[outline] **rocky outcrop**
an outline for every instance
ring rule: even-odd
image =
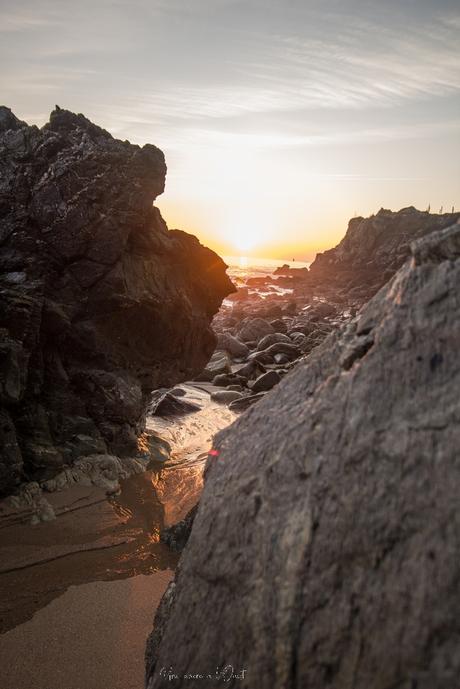
[[[350,220],[346,234],[339,244],[334,248],[317,255],[315,261],[311,264],[308,276],[312,285],[337,288],[346,288],[347,293],[354,289],[362,304],[372,296],[388,281],[407,259],[409,255],[411,242],[432,232],[451,226],[460,218],[460,213],[432,214],[409,207],[396,212],[382,208],[378,213],[367,218],[357,217]]]
[[[333,334],[275,388],[228,429],[218,434],[197,516],[176,577],[159,609],[147,654],[147,684],[150,689],[165,687],[220,687],[215,672],[226,672],[226,686],[265,689],[402,689],[407,687],[455,689],[460,673],[460,601],[458,596],[460,527],[459,496],[460,388],[460,225],[455,225],[413,243],[411,258],[354,319]],[[178,678],[172,683],[163,674],[171,669]],[[205,676],[184,680],[184,674]]]
[[[411,207],[396,212],[382,210],[367,219],[357,218],[351,219],[346,235],[337,247],[317,256],[310,269],[291,267],[285,263],[269,275],[248,278],[233,299],[226,300],[213,322],[213,328],[218,334],[218,348],[232,359],[233,365],[254,360],[266,367],[276,369],[279,379],[302,357],[308,354],[323,341],[331,331],[350,319],[394,274],[406,259],[411,241],[452,224],[460,217],[459,213],[438,215],[419,211]],[[243,395],[248,395],[257,376],[253,370],[246,380],[239,380]],[[204,374],[216,385],[230,385],[213,379],[210,371]],[[243,409],[250,405],[243,401],[235,401],[236,408]],[[278,345],[268,346],[269,341]]]
[[[0,110],[0,408],[1,422],[0,492],[11,490],[21,478],[46,474],[82,456],[110,452],[122,457],[136,452],[138,434],[142,430],[146,398],[151,390],[192,377],[204,367],[216,345],[210,322],[222,300],[233,288],[221,259],[192,236],[178,230],[169,231],[153,201],[164,189],[166,169],[163,153],[152,144],[141,147],[120,141],[82,116],[57,108],[42,130],[19,120],[4,106]]]

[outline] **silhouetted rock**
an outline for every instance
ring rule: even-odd
[[[309,278],[314,284],[346,288],[349,295],[364,303],[384,284],[388,281],[409,256],[410,242],[434,231],[449,227],[460,218],[460,213],[438,215],[419,211],[412,206],[396,212],[383,209],[368,218],[359,217],[351,219],[345,236],[336,247],[317,255],[315,261],[310,265]],[[357,290],[354,294],[350,293],[353,289]]]
[[[257,277],[250,277],[246,279],[246,285],[251,286],[260,287],[265,285],[270,282],[270,277],[268,276],[261,276]]]
[[[279,276],[284,276],[291,277],[303,280],[308,280],[309,274],[309,270],[307,267],[297,268],[293,268],[288,265],[290,264],[285,264],[275,269],[273,274]]]
[[[456,688],[460,671],[460,600],[458,595],[460,526],[459,510],[460,382],[460,226],[456,225],[415,242],[410,258],[391,281],[363,308],[358,317],[335,332],[273,390],[215,439],[218,457],[208,465],[205,487],[188,544],[182,556],[179,573],[159,609],[148,651],[147,682],[149,689],[166,686],[158,671],[172,665],[176,674],[210,672],[221,664],[231,664],[236,672],[246,669],[245,681],[230,680],[227,686],[251,689],[323,689]],[[177,687],[215,687],[207,679],[175,681]]]
[[[201,370],[215,347],[215,338],[209,324],[224,297],[233,289],[221,259],[191,236],[177,230],[169,231],[152,201],[163,191],[166,169],[163,153],[153,145],[137,146],[117,140],[82,116],[60,109],[53,112],[46,127],[27,126],[4,107],[0,109],[0,364],[2,375],[0,402],[5,420],[2,432],[7,449],[0,458],[0,492],[12,489],[22,477],[53,471],[85,454],[110,452],[124,457],[136,451],[138,433],[143,429],[145,405],[150,390],[192,377]]]

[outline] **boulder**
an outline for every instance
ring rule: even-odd
[[[291,339],[286,334],[280,333],[274,333],[267,335],[260,340],[257,346],[257,350],[261,351],[276,343],[282,342],[292,344]]]
[[[231,373],[231,361],[228,355],[224,352],[216,351],[212,356],[205,368],[195,377],[195,381],[210,382],[218,375],[229,374]]]
[[[301,351],[297,345],[290,341],[290,343],[284,342],[279,342],[274,344],[259,353],[269,358],[273,358],[277,354],[281,353],[284,354],[292,360],[300,356],[301,355]]]
[[[254,404],[258,402],[263,398],[266,393],[264,391],[259,393],[245,396],[240,399],[234,401],[230,403],[229,408],[232,411],[237,412],[241,412],[246,410]]]
[[[298,331],[293,331],[295,332],[290,332],[289,336],[292,342],[298,346],[301,347],[303,343],[307,340],[307,336],[302,332]]]
[[[243,343],[235,337],[229,333],[222,333],[218,335],[217,348],[224,351],[228,352],[232,357],[244,359],[249,355],[250,351],[246,344]]]
[[[167,604],[161,606],[154,625],[159,632],[149,647],[148,689],[164,686],[159,670],[173,663],[175,673],[207,672],[219,663],[230,663],[237,674],[245,669],[245,689],[299,688],[330,689],[384,689],[409,687],[455,689],[460,675],[460,600],[458,595],[460,526],[459,498],[460,389],[460,226],[456,225],[414,242],[409,260],[352,321],[333,333],[274,390],[214,439],[219,460],[210,462],[197,516]],[[212,687],[212,681],[178,682],[177,686]],[[240,686],[235,678],[228,686]]]
[[[270,354],[265,350],[261,351],[256,351],[251,353],[248,358],[248,362],[254,363],[258,363],[264,365],[268,364],[273,363],[273,354]]]
[[[274,355],[274,360],[276,364],[281,364],[279,365],[287,364],[290,360],[290,359],[286,354],[280,353]]]
[[[170,394],[175,396],[178,397],[182,397],[186,395],[186,391],[182,388],[178,387],[176,387],[170,390]]]
[[[224,390],[219,390],[211,393],[211,400],[223,404],[230,404],[230,403],[240,399],[243,397],[242,393],[238,391]]]
[[[150,414],[158,416],[178,416],[198,411],[202,408],[194,403],[177,396],[167,391],[156,391],[152,396],[152,398],[148,408]]]
[[[239,338],[245,342],[255,341],[257,343],[266,335],[274,333],[274,330],[270,323],[264,319],[260,318],[254,318],[245,323],[239,331]]]
[[[283,265],[275,269],[273,275],[294,277],[303,280],[308,280],[309,274],[309,270],[307,267],[297,268],[291,268],[288,263]]]
[[[314,316],[320,319],[327,317],[335,316],[337,313],[337,308],[331,304],[324,302],[319,302],[314,305],[310,313],[316,315]]]
[[[249,361],[249,362],[239,367],[234,367],[233,371],[239,378],[248,379],[255,378],[266,370],[264,365],[256,361]]]
[[[240,381],[240,377],[234,373],[223,373],[225,374],[220,374],[214,377],[211,383],[215,386],[225,387],[234,383],[238,383]]]
[[[260,376],[251,384],[251,388],[254,393],[262,392],[263,391],[267,391],[271,389],[280,382],[281,378],[278,372],[274,370],[270,370]]]
[[[287,322],[281,319],[278,319],[270,321],[270,323],[272,327],[276,333],[287,333],[288,327],[288,326]]]
[[[318,323],[310,321],[309,315],[303,315],[298,317],[289,329],[287,334],[288,334],[290,338],[293,332],[299,332],[303,333],[308,336],[318,328]]]
[[[44,128],[29,126],[4,107],[0,107],[0,402],[2,413],[7,419],[7,451],[0,458],[0,493],[13,490],[22,476],[48,474],[78,459],[89,447],[126,457],[137,451],[137,440],[144,427],[145,408],[152,390],[191,378],[203,368],[216,345],[210,322],[225,296],[234,289],[222,260],[194,237],[178,230],[169,231],[153,201],[164,189],[166,169],[163,153],[153,145],[137,146],[117,140],[82,116],[57,108]]]
[[[268,276],[261,276],[257,277],[250,277],[246,279],[246,285],[253,287],[258,287],[263,286],[270,282],[271,278]]]

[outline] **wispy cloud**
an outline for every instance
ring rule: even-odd
[[[61,22],[58,14],[53,12],[47,12],[42,10],[38,13],[36,9],[20,8],[12,9],[0,8],[0,33],[20,33],[34,31],[58,26]]]
[[[325,198],[331,214],[340,202],[344,214],[360,206],[361,190],[369,188],[368,209],[381,202],[379,187],[388,191],[387,206],[417,203],[408,190],[417,189],[422,206],[433,200],[431,174],[438,180],[439,204],[448,202],[458,178],[458,142],[460,138],[460,53],[458,49],[460,14],[457,0],[288,0],[82,0],[18,0],[0,9],[0,93],[21,118],[41,124],[55,103],[84,113],[119,137],[139,143],[152,142],[165,149],[170,170],[168,190],[203,206],[202,222],[207,223],[210,194],[219,199],[213,212],[225,218],[235,212],[235,198],[252,208],[256,202],[271,215],[287,213],[284,204],[297,209],[296,228],[302,226],[304,214],[315,211],[318,222],[323,218]],[[336,203],[330,205],[332,189]],[[252,215],[259,218],[259,206]]]
[[[331,146],[335,147],[344,145],[382,143],[393,141],[427,140],[441,135],[460,134],[460,117],[458,120],[438,122],[428,122],[420,124],[387,126],[359,129],[348,129],[336,126],[334,132],[331,128],[323,133],[302,136],[285,134],[275,132],[257,133],[236,132],[221,130],[214,131],[204,128],[184,129],[182,138],[176,142],[172,141],[170,145],[172,149],[176,148],[180,149],[185,142],[199,149],[205,147],[216,149],[258,150],[292,148]],[[122,114],[119,120],[123,120]]]

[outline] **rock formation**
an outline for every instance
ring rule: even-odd
[[[147,650],[147,684],[150,689],[168,686],[198,688],[219,686],[216,669],[228,678],[224,686],[254,689],[455,689],[460,675],[460,557],[459,469],[460,423],[460,356],[460,225],[456,225],[413,242],[410,259],[351,322],[334,332],[271,392],[218,436],[208,465],[203,496],[175,579],[159,608]],[[171,682],[163,674],[171,669],[179,679]],[[204,678],[184,679],[184,674],[203,674]]]
[[[222,300],[233,288],[221,259],[192,236],[177,230],[169,231],[153,201],[164,189],[166,169],[163,153],[152,144],[141,147],[120,141],[82,116],[57,108],[42,130],[19,120],[4,106],[0,110],[0,410],[1,422],[0,492],[11,490],[23,476],[46,475],[82,456],[109,451],[123,457],[136,451],[137,436],[142,429],[146,398],[152,389],[192,377],[204,367],[216,344],[210,323]]]
[[[409,207],[396,212],[382,208],[378,213],[367,218],[357,217],[350,220],[346,234],[339,244],[334,248],[317,255],[315,261],[310,265],[309,278],[311,283],[324,286],[328,289],[342,287],[348,292],[354,289],[361,298],[362,303],[375,294],[394,274],[406,260],[410,252],[410,243],[434,231],[451,226],[459,219],[460,213],[432,214]]]
[[[285,264],[269,275],[246,278],[244,285],[226,301],[213,321],[213,327],[218,335],[218,350],[204,372],[200,373],[200,380],[209,380],[215,385],[230,387],[237,384],[245,399],[232,402],[234,410],[243,410],[260,399],[251,395],[256,378],[266,372],[267,368],[276,370],[279,380],[302,358],[320,344],[331,331],[350,319],[394,274],[406,259],[410,241],[452,224],[460,217],[459,213],[439,215],[421,212],[410,206],[397,212],[382,210],[367,219],[357,218],[351,220],[346,235],[337,247],[317,256],[310,269],[293,267]],[[224,352],[232,360],[227,366],[233,364],[232,379],[228,376],[223,379],[214,372],[216,362],[221,362]],[[258,370],[244,367],[236,372],[235,365],[254,361],[258,363]]]

